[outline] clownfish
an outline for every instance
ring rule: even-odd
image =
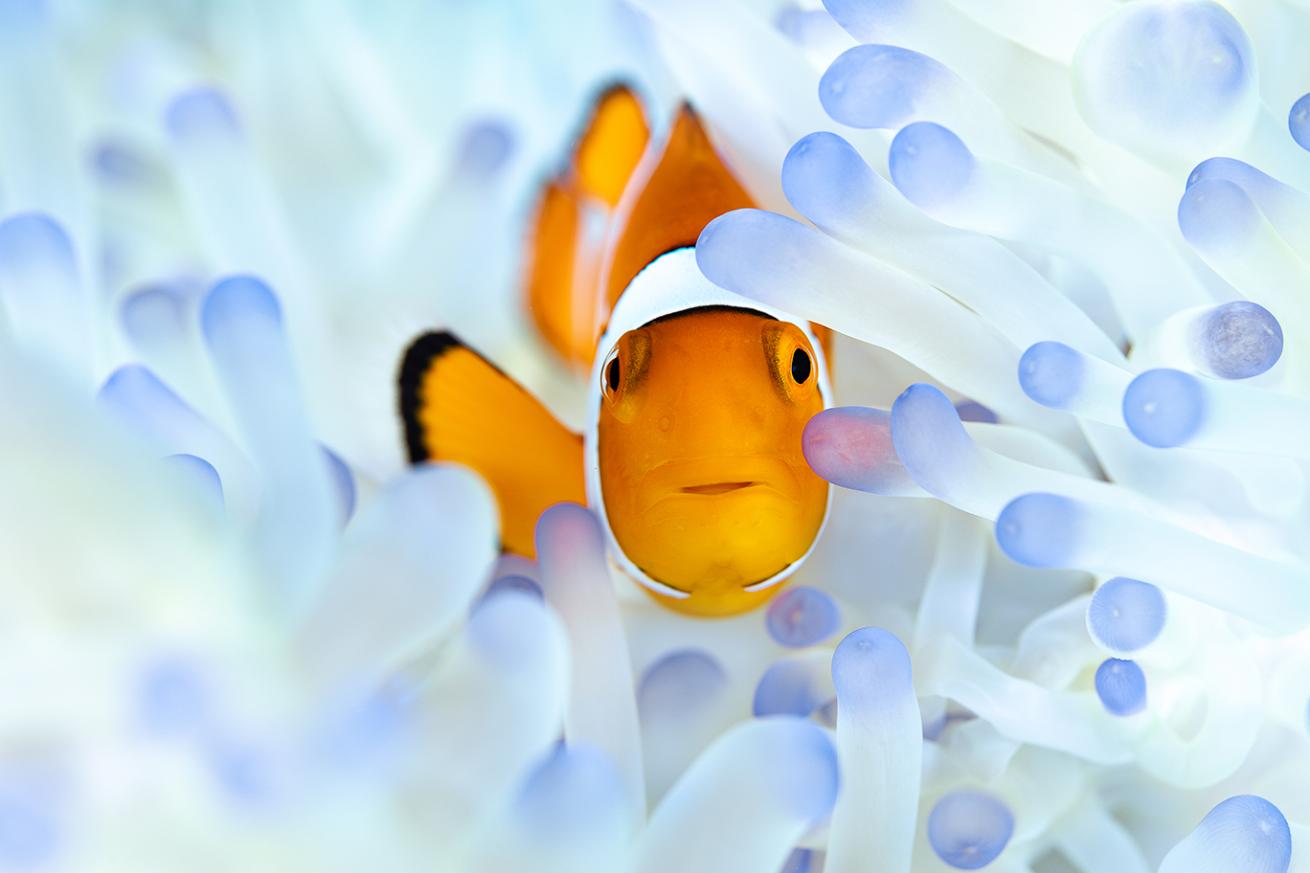
[[[695,265],[694,244],[707,222],[728,211],[755,205],[717,153],[695,111],[683,103],[661,145],[653,144],[642,104],[629,88],[617,85],[600,96],[564,170],[545,185],[530,226],[524,281],[526,302],[540,335],[565,362],[591,373],[585,433],[570,432],[527,391],[450,332],[424,333],[407,349],[399,375],[399,399],[410,460],[459,462],[482,474],[498,500],[503,550],[534,558],[534,525],[542,511],[561,500],[587,504],[602,521],[614,563],[664,604],[683,613],[711,616],[742,612],[763,603],[812,551],[829,514],[830,486],[810,469],[802,453],[802,430],[831,400],[825,351],[827,331],[712,285]],[[591,231],[603,221],[603,243]]]

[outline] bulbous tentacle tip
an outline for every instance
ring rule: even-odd
[[[1094,593],[1087,612],[1087,625],[1092,638],[1105,647],[1118,652],[1131,652],[1147,646],[1158,637],[1164,626],[1167,610],[1163,593],[1153,584],[1124,577],[1114,577],[1103,584]]]
[[[162,397],[181,403],[181,399],[151,370],[143,364],[126,364],[117,368],[110,374],[97,392],[97,399],[100,403],[129,408],[134,408],[144,403],[149,403],[151,398]]]
[[[828,677],[823,673],[822,665],[803,653],[776,661],[766,669],[757,683],[752,701],[752,713],[756,718],[781,715],[806,718],[824,705],[832,696],[832,690],[828,684]]]
[[[771,601],[766,613],[766,626],[772,638],[781,645],[791,648],[804,648],[821,642],[837,631],[840,626],[840,611],[831,597],[818,589],[805,586],[796,586],[782,592]]]
[[[807,135],[794,145],[784,160],[781,177],[784,194],[797,211],[821,228],[859,227],[866,222],[862,212],[877,200],[877,185],[873,172],[850,143],[834,133],[818,132]]]
[[[894,401],[892,411],[893,427],[897,419],[910,415],[931,417],[935,423],[946,424],[953,420],[958,423],[958,412],[944,392],[932,385],[925,383],[916,383],[907,387]]]
[[[255,322],[265,322],[280,326],[282,322],[282,311],[276,295],[268,285],[257,277],[242,275],[222,279],[212,287],[202,303],[200,316],[202,331],[206,338],[212,342],[220,333],[229,330],[241,330],[242,326]]]
[[[851,48],[836,58],[821,78],[819,89],[820,101],[830,118],[854,128],[894,129],[902,126],[913,118],[927,91],[939,83],[945,71],[944,67],[932,58],[909,49],[893,45],[867,44]]]
[[[735,290],[742,281],[741,273],[746,272],[753,252],[758,248],[770,225],[769,219],[763,216],[781,217],[754,209],[736,209],[714,218],[703,228],[697,239],[695,252],[698,267],[709,280],[729,290]]]
[[[1074,81],[1080,108],[1091,126],[1106,137],[1140,145],[1192,151],[1203,144],[1219,144],[1256,109],[1256,72],[1251,41],[1236,18],[1219,4],[1205,0],[1154,0],[1120,7],[1081,39],[1074,61]]]
[[[841,710],[851,712],[870,708],[875,709],[887,704],[900,702],[907,694],[913,694],[911,663],[910,655],[904,644],[891,632],[877,627],[865,627],[851,632],[843,639],[834,652],[832,660],[832,674]]]
[[[625,806],[622,778],[616,766],[603,751],[589,746],[560,744],[552,755],[530,774],[515,801],[514,808],[517,824],[540,837],[554,840],[576,838],[597,820],[607,821],[613,818],[615,808]]]
[[[1229,157],[1217,156],[1208,158],[1198,163],[1188,177],[1186,187],[1190,188],[1198,182],[1215,179],[1230,181],[1239,185],[1249,182],[1256,181],[1267,182],[1271,178],[1258,169],[1243,161]]]
[[[1305,150],[1310,151],[1310,92],[1298,99],[1289,110],[1288,125],[1290,133],[1294,141]]]
[[[548,507],[538,519],[535,530],[535,536],[539,551],[544,544],[552,549],[556,546],[567,548],[586,548],[593,549],[599,545],[603,546],[603,537],[598,518],[590,509],[577,503],[561,502]]]
[[[1165,448],[1181,446],[1190,440],[1202,427],[1206,412],[1206,400],[1203,386],[1195,376],[1178,370],[1162,368],[1147,371],[1134,378],[1125,392],[1123,400],[1123,418],[1129,429],[1139,440],[1152,447]]]
[[[479,601],[479,605],[499,595],[517,592],[544,601],[544,595],[540,586],[536,581],[526,576],[514,574],[497,577],[488,586],[482,597]]]
[[[1081,510],[1076,502],[1060,495],[1045,493],[1032,493],[1019,496],[1006,505],[998,515],[995,525],[996,541],[1003,552],[1017,563],[1035,567],[1055,567],[1066,566],[1074,552],[1079,534]]]
[[[1280,809],[1265,798],[1254,795],[1238,795],[1222,801],[1209,812],[1193,831],[1168,853],[1159,867],[1159,873],[1181,873],[1204,870],[1208,873],[1287,873],[1291,865],[1292,839],[1287,821]]]
[[[906,389],[894,402],[891,411],[891,432],[893,447],[904,468],[917,484],[930,494],[941,496],[952,489],[964,465],[976,448],[962,424],[958,410],[946,395],[936,387],[918,382]]]
[[[929,815],[927,826],[928,840],[934,851],[943,862],[957,869],[970,870],[983,868],[998,858],[1007,845],[1014,832],[1014,817],[1009,808],[997,797],[981,791],[960,790],[948,793],[938,800]]]
[[[1060,342],[1046,341],[1031,345],[1020,358],[1018,373],[1020,386],[1026,395],[1036,402],[1051,408],[1062,408],[1077,394],[1082,384],[1084,372],[1083,356],[1071,347]]]
[[[726,691],[729,683],[728,676],[720,661],[703,649],[687,648],[669,652],[647,667],[643,672],[637,687],[638,712],[643,723],[666,722],[677,723]]]
[[[819,413],[810,419],[802,434],[802,450],[807,462],[818,475],[841,487],[891,496],[901,496],[918,492],[918,488],[899,458],[893,446],[890,414],[883,410],[866,407],[835,407]]]
[[[166,456],[165,461],[182,475],[184,479],[195,484],[214,501],[215,505],[220,506],[224,505],[224,491],[220,475],[211,463],[205,459],[196,455],[183,453]]]
[[[62,223],[48,213],[37,211],[15,213],[0,222],[0,270],[41,259],[72,265],[74,252],[72,241]]]
[[[876,42],[879,31],[892,21],[911,10],[914,5],[914,0],[823,0],[823,4],[832,18],[860,42]]]
[[[1146,709],[1147,685],[1145,674],[1134,660],[1112,658],[1104,661],[1097,670],[1094,679],[1096,692],[1104,708],[1112,715],[1122,717],[1136,714]]]
[[[1208,312],[1203,319],[1199,338],[1201,355],[1213,374],[1226,379],[1244,379],[1260,375],[1274,366],[1282,355],[1284,342],[1282,327],[1277,319],[1269,310],[1252,301],[1232,301],[1218,306]]]
[[[1261,216],[1252,199],[1239,184],[1224,178],[1203,178],[1189,186],[1180,201],[1177,213],[1179,228],[1186,240],[1199,251],[1227,252],[1240,246],[1257,226]]]
[[[172,137],[179,140],[212,135],[230,134],[240,129],[237,115],[227,96],[220,90],[212,86],[201,85],[182,92],[172,99],[165,110],[165,127]]]
[[[554,631],[548,625],[555,621],[553,614],[548,612],[539,588],[535,590],[520,583],[495,585],[475,603],[469,614],[467,629],[469,645],[479,656],[509,669],[516,669],[534,657],[538,657],[545,645],[542,641]]]
[[[924,209],[931,209],[951,202],[971,180],[975,167],[974,157],[963,141],[952,130],[933,122],[920,121],[912,123],[901,129],[893,140],[889,152],[889,167],[893,183],[908,200]]]

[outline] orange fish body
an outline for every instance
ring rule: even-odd
[[[722,162],[693,111],[681,108],[661,149],[652,149],[642,108],[630,89],[614,88],[602,95],[566,169],[543,191],[530,238],[525,285],[528,305],[541,335],[565,361],[591,372],[586,433],[573,435],[527,392],[449,333],[426,334],[409,348],[400,374],[401,405],[411,460],[460,461],[481,473],[498,497],[505,550],[532,557],[535,520],[549,505],[566,500],[588,504],[603,521],[615,563],[667,606],[693,615],[728,615],[763,603],[810,553],[826,520],[829,486],[808,468],[801,452],[801,430],[831,396],[819,329],[709,284],[694,263],[694,243],[705,224],[722,213],[754,204]]]

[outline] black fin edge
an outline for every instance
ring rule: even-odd
[[[424,444],[424,432],[418,416],[422,403],[420,392],[424,376],[438,358],[455,349],[467,348],[466,344],[451,332],[442,330],[424,333],[411,342],[404,354],[398,376],[398,396],[399,410],[403,424],[409,461],[414,465],[431,459]]]

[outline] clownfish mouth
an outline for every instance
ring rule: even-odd
[[[752,487],[760,483],[752,481],[735,481],[731,482],[718,482],[684,487],[680,490],[684,493],[700,495],[719,495]]]
[[[698,504],[711,512],[719,502],[750,501],[761,498],[780,500],[790,499],[794,491],[794,473],[784,461],[771,456],[752,456],[733,455],[674,459],[656,465],[645,473],[638,487],[637,501],[644,512],[668,501],[688,508]]]

